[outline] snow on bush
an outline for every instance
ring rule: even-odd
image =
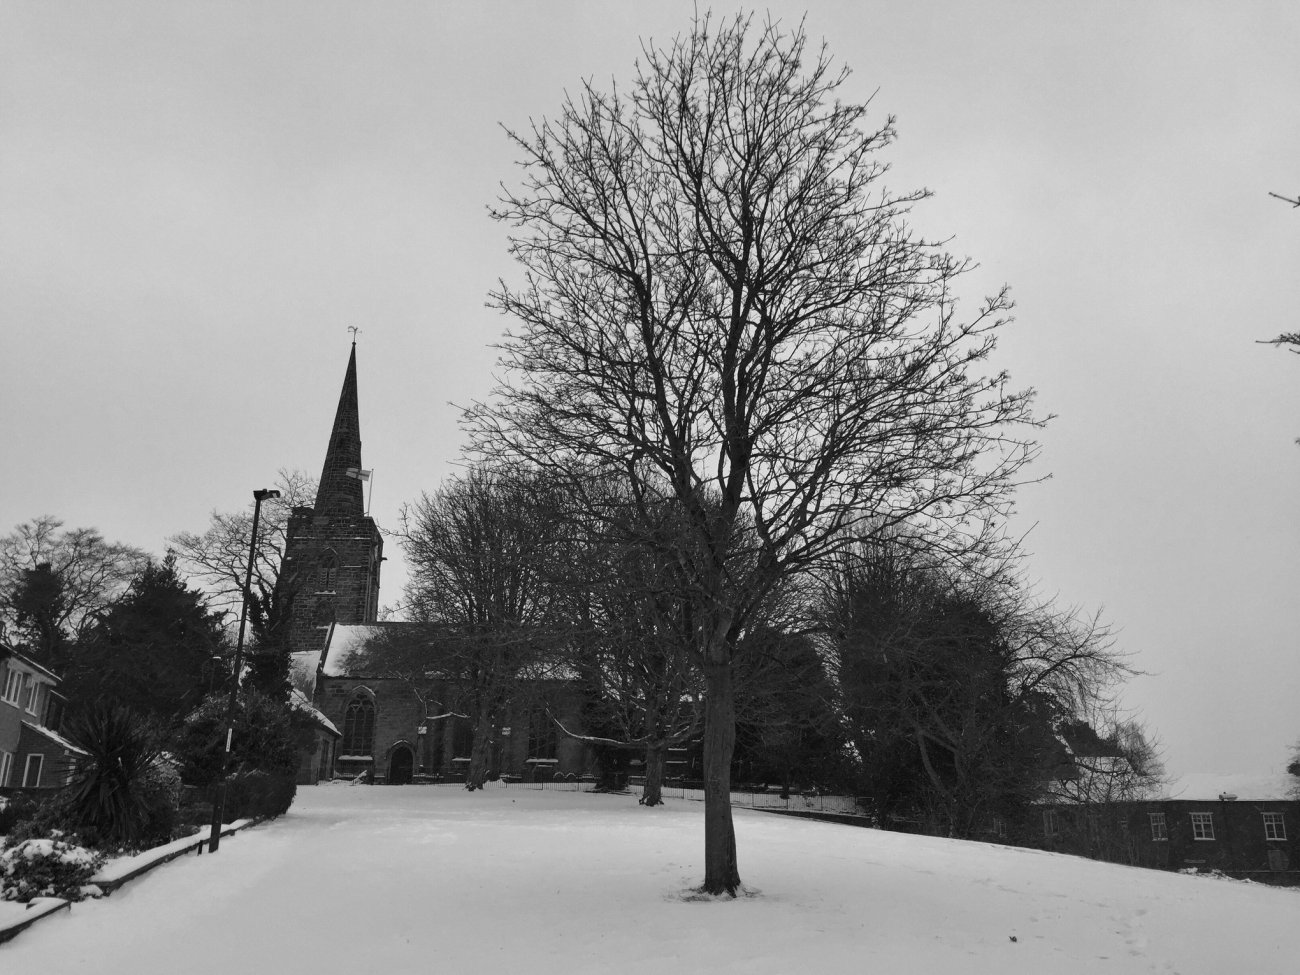
[[[26,902],[36,897],[52,896],[79,901],[87,895],[94,896],[98,890],[87,883],[103,861],[103,855],[64,841],[57,837],[28,839],[0,850],[0,899]]]

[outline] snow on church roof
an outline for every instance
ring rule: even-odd
[[[345,625],[337,624],[332,627],[325,653],[323,668],[323,674],[328,677],[348,676],[352,657],[372,639],[380,634],[384,628],[382,624]]]

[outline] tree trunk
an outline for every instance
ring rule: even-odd
[[[735,896],[740,886],[733,819],[730,801],[730,770],[735,741],[734,691],[730,661],[719,663],[705,663],[704,670],[706,683],[705,720],[703,759],[705,786],[705,876],[702,892],[709,894],[727,894]]]
[[[467,772],[466,789],[472,791],[483,788],[489,766],[494,728],[494,721],[490,706],[486,703],[480,707],[473,733],[470,764]]]
[[[645,783],[643,789],[643,795],[639,801],[642,805],[651,806],[662,804],[662,786],[664,773],[666,742],[662,740],[647,742],[645,756]]]

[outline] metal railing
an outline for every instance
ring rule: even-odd
[[[808,793],[791,793],[784,797],[775,792],[759,791],[732,791],[732,805],[736,807],[845,815],[866,817],[867,800],[862,797]],[[594,785],[590,778],[559,776],[552,780],[539,782],[511,781],[506,784],[506,788],[518,788],[541,791],[564,791],[568,792],[591,791]],[[665,798],[692,801],[704,801],[703,789],[664,784],[660,794]],[[643,787],[638,782],[628,786],[632,794],[641,795]]]

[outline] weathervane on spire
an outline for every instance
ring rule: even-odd
[[[356,341],[356,337],[360,330],[357,326],[349,326],[348,329],[352,334],[352,343],[355,347]]]

